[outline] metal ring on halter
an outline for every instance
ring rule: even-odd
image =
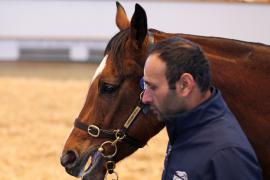
[[[117,152],[117,148],[116,143],[115,143],[111,141],[105,141],[104,144],[103,142],[99,148],[99,149],[103,150],[101,151],[100,151],[103,157],[107,158],[111,158],[115,156]],[[114,153],[107,155],[106,155],[102,152],[104,150],[103,146],[107,145],[105,144],[109,144],[114,147]]]
[[[116,140],[119,141],[123,140],[123,139],[127,136],[118,129],[113,131],[115,135]]]

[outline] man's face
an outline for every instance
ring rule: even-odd
[[[181,104],[181,98],[177,95],[175,90],[169,88],[165,73],[166,73],[166,64],[159,58],[158,54],[152,54],[147,58],[144,69],[144,79],[146,86],[144,94],[142,99],[143,103],[148,104],[152,107],[151,108],[158,117],[161,120],[167,117],[168,117],[172,116],[178,112],[179,112],[179,104]]]

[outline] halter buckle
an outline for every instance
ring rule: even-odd
[[[87,129],[89,135],[91,135],[93,137],[99,137],[100,133],[100,128],[98,126],[94,125],[89,125],[88,127],[88,131]]]

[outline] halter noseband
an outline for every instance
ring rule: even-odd
[[[132,124],[136,118],[137,116],[143,108],[144,105],[143,104],[140,99],[140,101],[138,105],[137,105],[129,117],[126,121],[123,128],[114,130],[106,130],[98,127],[98,126],[91,124],[92,125],[87,125],[81,122],[79,118],[76,119],[74,125],[75,127],[87,132],[89,135],[95,138],[106,138],[111,140],[115,140],[117,137],[121,138],[121,141],[129,144],[137,148],[142,148],[144,145],[144,143],[142,143],[138,140],[128,135],[127,132],[129,128]]]

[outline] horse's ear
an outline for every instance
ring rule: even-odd
[[[121,4],[117,1],[116,4],[117,8],[116,19],[116,23],[117,27],[121,30],[124,30],[130,27],[130,23],[125,11]]]
[[[137,46],[140,47],[141,47],[147,34],[147,17],[144,9],[138,4],[136,4],[135,7],[135,11],[132,17],[131,22],[131,36],[132,40],[135,40]]]

